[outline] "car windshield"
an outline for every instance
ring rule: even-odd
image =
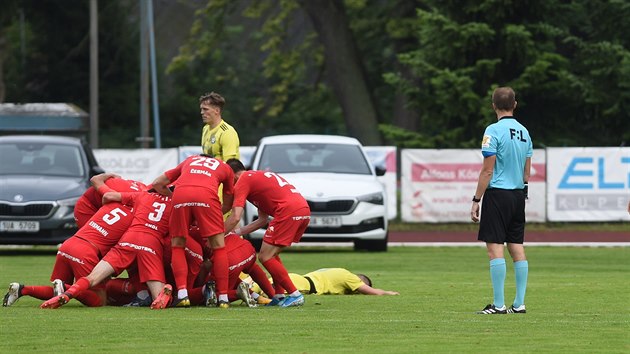
[[[367,161],[359,146],[355,145],[339,144],[313,143],[289,143],[285,144],[274,144],[266,145],[262,152],[258,169],[261,170],[269,170],[280,173],[315,172],[338,173],[343,173],[369,175],[371,171]]]
[[[33,175],[62,176],[79,177],[85,174],[80,151],[78,146],[42,143],[22,142],[15,143],[4,143],[0,144],[0,175]]]

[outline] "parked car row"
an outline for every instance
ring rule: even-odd
[[[62,242],[76,232],[77,228],[73,215],[74,206],[79,198],[89,186],[89,180],[93,175],[104,172],[97,163],[89,146],[79,138],[35,135],[31,136],[0,136],[0,244],[33,244],[54,245]]]
[[[385,170],[371,165],[359,141],[350,137],[319,135],[286,135],[262,138],[253,155],[251,168],[257,170],[271,170],[280,174],[297,188],[306,199],[311,209],[311,222],[301,241],[346,241],[354,242],[355,249],[382,251],[387,250],[388,228],[387,197],[384,187],[375,177],[385,174]],[[77,200],[89,186],[90,177],[102,172],[88,144],[79,138],[37,135],[24,136],[0,136],[0,244],[58,244],[75,233],[76,227],[73,217],[74,206]],[[244,218],[246,224],[257,218],[256,208],[248,203]],[[264,229],[245,236],[256,246],[261,245]]]

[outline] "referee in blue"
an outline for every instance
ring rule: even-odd
[[[498,120],[486,128],[482,142],[483,165],[479,175],[476,191],[472,200],[471,217],[474,222],[480,222],[478,240],[485,241],[490,262],[490,272],[493,289],[493,301],[477,314],[488,314],[526,313],[524,301],[527,286],[528,266],[523,245],[525,224],[525,201],[528,191],[527,186],[531,168],[532,142],[527,129],[514,118],[513,113],[517,105],[514,89],[507,87],[499,87],[492,93],[492,104]],[[514,264],[516,292],[515,300],[509,307],[505,305],[504,286],[506,274],[506,264],[504,256],[504,246],[505,242]],[[483,197],[480,214],[480,203]]]

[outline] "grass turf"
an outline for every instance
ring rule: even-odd
[[[409,352],[488,352],[618,353],[630,351],[630,298],[628,294],[628,276],[630,272],[630,248],[586,248],[530,247],[527,251],[530,267],[530,279],[526,301],[528,313],[524,315],[484,316],[473,313],[493,300],[487,261],[484,248],[433,248],[393,247],[386,253],[351,252],[349,248],[316,249],[308,248],[284,253],[282,258],[289,271],[302,273],[323,267],[341,267],[370,275],[376,287],[402,292],[400,296],[308,296],[303,308],[248,308],[235,305],[227,310],[212,308],[173,309],[154,311],[147,308],[86,308],[74,300],[59,310],[42,310],[37,307],[43,301],[25,297],[10,307],[0,309],[0,352],[47,352],[62,351],[111,352],[218,352],[241,353]],[[4,287],[13,281],[31,284],[47,284],[54,257],[51,251],[18,251],[0,253],[0,285]],[[513,269],[509,260],[506,287],[506,303],[514,297]]]

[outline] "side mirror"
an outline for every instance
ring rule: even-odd
[[[381,176],[385,175],[386,171],[387,171],[385,167],[377,166],[375,168],[375,172],[377,176]]]

